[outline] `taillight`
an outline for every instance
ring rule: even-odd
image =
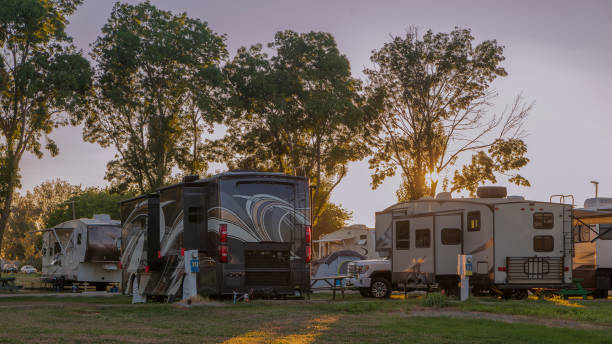
[[[228,237],[227,228],[227,224],[220,224],[219,227],[219,241],[223,243],[227,242]]]
[[[569,270],[569,267],[565,267],[564,270],[566,272],[570,271]]]
[[[147,264],[145,267],[145,273],[146,273],[150,272],[150,268]]]
[[[121,260],[119,263],[119,268],[120,270],[124,268],[123,267]]]
[[[498,271],[503,272],[507,271],[507,268],[505,267],[498,267]]]
[[[308,243],[305,247],[306,254],[305,255],[305,261],[306,263],[310,263],[312,256],[311,245],[309,244]]]
[[[223,263],[227,263],[228,261],[228,250],[226,245],[219,245],[219,254],[220,262]]]
[[[306,244],[310,244],[312,241],[312,231],[310,226],[306,226],[305,229],[305,240]]]

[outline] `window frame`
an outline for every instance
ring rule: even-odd
[[[549,230],[553,229],[554,227],[554,214],[551,212],[546,212],[540,211],[542,212],[534,212],[532,216],[532,225],[534,229]],[[536,216],[539,215],[544,216],[542,215],[547,215],[550,214],[551,221],[550,226],[546,226],[544,220],[544,218],[542,218],[542,226],[538,227],[537,225],[536,227]]]
[[[481,230],[481,212],[479,211],[469,211],[466,216],[467,222],[467,231],[470,232],[477,232]],[[477,227],[472,228],[472,220],[477,220]]]
[[[400,250],[409,250],[410,248],[410,223],[409,219],[404,221],[396,221],[395,224],[395,249]],[[406,231],[406,239],[402,234],[402,239],[399,239],[399,232],[400,234],[399,227],[401,226],[397,226],[401,223],[405,223],[407,224],[407,228],[403,228],[401,229]],[[406,247],[403,247],[403,244],[406,244]],[[399,246],[401,242],[402,246]]]
[[[554,242],[554,237],[551,235],[535,235],[533,238],[533,248],[534,252],[553,252],[554,250],[555,243]],[[544,249],[538,249],[536,246],[536,240],[541,239],[539,240],[546,239],[547,239],[550,238],[552,244],[550,250]]]
[[[415,229],[415,248],[431,248],[431,232],[430,228],[422,228],[418,229]],[[426,230],[427,236],[426,234],[427,242],[427,246],[422,245],[418,245],[420,244],[419,232],[425,232]]]
[[[462,241],[462,230],[459,228],[445,228],[441,229],[440,234],[441,244],[449,246],[454,245],[460,245]],[[458,242],[456,243],[452,242],[448,242],[448,240],[445,240],[445,234],[444,236],[445,231],[449,231],[451,230],[455,231],[459,233],[458,238]]]
[[[606,226],[602,228],[602,224],[601,223],[598,227],[598,231],[597,240],[612,240],[612,227],[607,225],[611,225],[609,224],[603,224],[606,225]]]

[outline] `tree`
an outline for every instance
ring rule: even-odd
[[[24,261],[35,266],[39,266],[40,258],[40,253],[38,249],[41,243],[41,233],[34,231],[46,228],[47,218],[57,207],[61,207],[62,203],[81,192],[81,187],[78,185],[72,185],[65,181],[57,179],[52,181],[46,181],[35,187],[32,191],[28,191],[24,196],[16,194],[6,230],[6,239],[0,251],[0,256],[8,259]]]
[[[231,168],[247,168],[281,172],[308,177],[313,185],[313,200],[312,209],[314,226],[324,210],[331,193],[347,173],[347,163],[365,157],[368,152],[363,142],[366,113],[361,110],[362,99],[359,93],[362,84],[351,75],[348,59],[340,53],[331,33],[313,32],[299,34],[290,30],[276,33],[274,42],[267,45],[275,54],[270,56],[262,51],[262,45],[239,49],[234,59],[227,64],[224,70],[234,90],[229,102],[230,106],[227,120],[228,130],[225,139],[213,143],[218,159],[226,163]]]
[[[114,146],[118,153],[115,160],[108,162],[106,177],[116,189],[146,192],[164,185],[171,174],[172,168],[178,166],[191,173],[207,170],[199,141],[202,131],[223,117],[224,78],[218,65],[227,55],[223,36],[214,33],[205,22],[187,17],[185,13],[177,15],[158,9],[148,2],[133,6],[117,3],[114,7],[107,23],[102,29],[102,35],[95,41],[91,55],[98,65],[94,84],[96,92],[95,110],[87,120],[83,135],[87,141],[99,143],[103,147]]]
[[[46,227],[51,227],[63,222],[71,220],[74,218],[91,218],[96,214],[107,214],[113,219],[120,220],[120,209],[119,202],[134,196],[133,194],[122,194],[112,193],[108,190],[91,187],[65,200],[46,216]],[[74,201],[74,213],[73,215],[72,203]]]
[[[369,161],[374,172],[371,183],[375,189],[387,177],[392,176],[400,169],[403,181],[397,196],[401,200],[417,199],[425,195],[434,196],[439,182],[439,176],[443,176],[443,188],[447,189],[449,182],[448,176],[460,157],[471,151],[474,155],[471,163],[454,172],[451,191],[466,189],[473,193],[478,185],[485,181],[496,182],[496,174],[504,174],[510,177],[509,181],[519,185],[529,186],[529,182],[519,174],[511,173],[527,164],[529,160],[525,157],[526,146],[522,139],[524,135],[522,125],[533,105],[523,105],[520,95],[508,110],[498,115],[490,115],[492,101],[496,95],[489,85],[498,77],[507,76],[506,70],[500,65],[504,60],[503,49],[495,40],[488,40],[474,46],[470,30],[457,28],[450,33],[434,33],[430,30],[421,37],[416,30],[410,30],[405,37],[394,37],[380,49],[373,52],[371,59],[376,68],[364,70],[369,79],[367,90],[370,106],[378,112],[378,119],[372,122],[371,129],[379,134],[367,137],[375,152]]]
[[[338,230],[346,226],[348,221],[352,220],[352,212],[347,210],[343,208],[341,204],[337,205],[329,201],[325,209],[321,214],[319,218],[318,223],[314,230],[314,238],[320,239],[321,236]]]
[[[82,1],[78,0],[0,0],[0,201],[0,248],[13,203],[15,189],[20,187],[20,162],[24,153],[28,152],[42,158],[43,135],[45,139],[44,147],[54,156],[58,154],[58,147],[47,135],[56,127],[78,123],[86,111],[86,100],[91,88],[91,71],[88,61],[75,49],[65,31],[67,16],[71,15]]]

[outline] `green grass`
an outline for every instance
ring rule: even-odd
[[[612,323],[612,300],[570,300],[558,303],[546,300],[500,300],[489,298],[472,298],[465,302],[454,302],[452,305],[464,311],[475,311],[541,317],[560,319],[584,321],[604,323]]]
[[[598,321],[599,326],[609,325],[610,329],[549,328],[533,323],[507,323],[483,319],[439,317],[410,317],[409,312],[420,310],[420,299],[396,300],[379,300],[365,299],[352,293],[344,299],[329,303],[330,295],[316,294],[311,301],[269,301],[259,300],[234,305],[230,301],[218,302],[216,306],[195,307],[186,309],[166,304],[152,303],[137,305],[129,304],[130,299],[124,296],[102,297],[76,297],[70,295],[62,298],[48,297],[0,298],[0,342],[88,342],[95,343],[118,342],[214,342],[249,343],[253,342],[304,343],[370,342],[391,343],[409,342],[418,343],[612,343],[612,320]],[[541,316],[550,310],[554,316],[561,314],[567,319],[584,320],[584,315],[579,313],[559,313],[558,307],[566,307],[537,301],[499,301],[489,298],[481,298],[465,303],[451,302],[450,308],[512,314],[526,314],[526,310],[519,312],[521,308],[535,309],[529,315]],[[612,302],[584,301],[584,311],[594,317],[612,314]],[[63,303],[63,308],[46,307],[47,303]],[[40,305],[34,308],[17,308],[21,304]]]

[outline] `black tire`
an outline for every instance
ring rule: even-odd
[[[367,288],[361,288],[359,289],[359,293],[360,293],[362,297],[371,297],[371,294],[369,289]]]
[[[370,292],[371,296],[375,298],[388,298],[391,294],[391,284],[387,279],[378,277],[380,278],[375,278],[371,281]]]

